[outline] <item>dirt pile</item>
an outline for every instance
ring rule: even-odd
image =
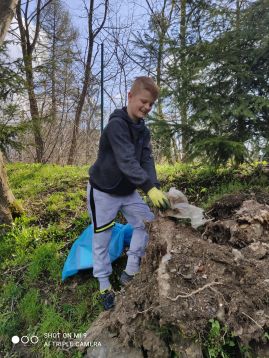
[[[185,357],[202,357],[201,347],[194,338],[202,338],[208,328],[209,319],[216,319],[225,324],[245,345],[262,341],[265,331],[269,326],[269,206],[264,203],[259,203],[253,198],[240,197],[233,200],[230,209],[225,210],[225,200],[216,204],[211,211],[217,219],[208,223],[202,234],[197,231],[174,220],[159,217],[150,227],[150,240],[145,257],[142,262],[141,271],[126,288],[117,294],[117,304],[113,310],[102,314],[87,333],[86,341],[102,341],[101,351],[89,347],[87,357],[99,357],[103,354],[107,357],[170,357],[173,353]],[[256,356],[269,357],[266,345],[265,347]]]

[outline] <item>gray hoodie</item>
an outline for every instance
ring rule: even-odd
[[[157,180],[154,162],[151,151],[150,140],[150,134],[149,130],[145,125],[143,118],[136,123],[128,116],[128,114],[125,106],[124,108],[115,110],[110,116],[109,121],[102,134],[100,139],[98,156],[96,161],[89,170],[90,182],[93,187],[104,192],[120,195],[127,195],[132,193],[136,188],[140,188],[146,193],[154,186],[159,187],[159,183]]]

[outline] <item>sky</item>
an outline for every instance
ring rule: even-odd
[[[112,10],[111,14],[114,24],[125,23],[132,17],[133,21],[132,30],[136,28],[144,28],[146,23],[146,16],[147,10],[145,6],[146,4],[145,0],[110,0],[109,2]],[[65,0],[63,3],[69,11],[72,17],[73,23],[79,30],[80,36],[79,45],[81,49],[85,49],[87,38],[87,20],[83,0]],[[125,104],[127,96],[127,89],[121,86],[121,91],[117,82],[120,81],[120,74],[117,79],[109,81],[104,84],[106,90],[111,93],[113,92],[113,101],[111,101],[110,97],[104,94],[104,102],[105,112],[110,113],[115,107],[115,102],[118,108]],[[104,55],[105,59],[112,56],[113,47],[106,43],[104,45]],[[141,71],[129,71],[128,78],[130,83],[136,76],[141,75]],[[97,56],[94,68],[95,73],[100,72],[100,51]],[[113,67],[104,69],[104,75],[105,79],[110,76],[113,71]],[[97,43],[101,44],[103,34],[96,39]],[[100,5],[99,9],[102,17],[104,7]],[[94,2],[99,5],[104,3],[98,0]],[[115,55],[113,55],[111,61],[115,60]],[[120,94],[125,93],[124,99]],[[89,5],[89,0],[87,0],[85,4]]]
[[[145,0],[109,0],[111,17],[114,26],[124,25],[132,20],[132,25],[131,30],[142,29],[147,25],[147,10]],[[104,101],[105,119],[107,120],[110,113],[117,107],[121,107],[126,104],[127,94],[133,79],[137,76],[146,74],[137,69],[130,68],[129,64],[126,68],[128,82],[126,86],[119,72],[113,79],[107,80],[104,84],[105,89],[110,95],[104,94]],[[71,16],[73,25],[79,30],[79,39],[77,45],[78,49],[84,54],[87,42],[87,18],[85,8],[85,3],[89,6],[89,0],[62,0],[63,4],[69,12]],[[107,79],[116,73],[116,64],[114,67],[112,62],[117,60],[113,52],[115,47],[106,41],[104,44],[104,51],[105,61],[110,58],[110,64],[104,68],[104,77]],[[12,59],[14,60],[19,57],[22,58],[20,44],[9,46],[9,52]],[[100,77],[100,66],[101,58],[99,52],[96,57],[96,60],[92,72]],[[97,14],[99,14],[101,20],[104,10],[103,1],[95,0],[95,3],[98,8]],[[100,44],[103,40],[104,36],[108,36],[110,29],[107,22],[107,28],[96,39],[96,43]],[[123,41],[127,39],[129,29],[127,29],[122,36]],[[33,0],[30,4],[30,9],[36,2]],[[17,27],[16,21],[14,19],[12,26]],[[9,34],[7,39],[11,39]],[[18,28],[15,32],[19,33]],[[100,95],[98,100],[100,104]]]

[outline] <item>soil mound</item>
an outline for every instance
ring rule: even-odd
[[[228,327],[243,344],[253,345],[253,342],[262,344],[262,340],[269,323],[269,205],[238,195],[234,197],[225,198],[219,206],[215,206],[215,219],[205,225],[203,234],[177,221],[162,217],[158,218],[150,227],[150,241],[141,266],[141,271],[127,287],[117,294],[115,309],[102,313],[87,333],[86,341],[102,341],[102,348],[88,348],[87,357],[105,356],[110,357],[170,357],[173,353],[185,357],[203,357],[200,344],[195,339],[200,338],[207,332],[209,319],[216,319]],[[263,344],[256,356],[269,357],[267,346]],[[228,206],[225,211],[225,199]]]

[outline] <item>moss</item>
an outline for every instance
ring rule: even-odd
[[[10,208],[11,212],[13,217],[16,217],[22,215],[24,212],[25,211],[21,203],[21,201],[17,200],[15,200],[11,203]]]

